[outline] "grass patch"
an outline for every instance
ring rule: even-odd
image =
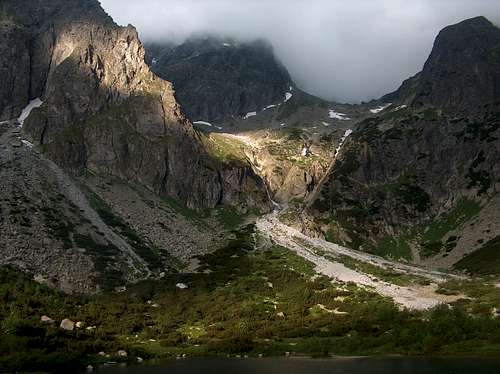
[[[383,281],[395,284],[401,286],[405,286],[417,284],[428,284],[429,282],[424,278],[416,276],[406,274],[398,272],[375,265],[357,260],[347,256],[341,256],[340,261],[346,266],[354,270],[367,274],[374,276],[379,279]]]
[[[481,208],[478,202],[467,199],[461,199],[453,210],[435,219],[433,223],[423,232],[420,242],[422,253],[424,257],[429,257],[438,253],[447,245],[442,242],[445,235],[452,231],[457,229],[462,225],[480,212]]]
[[[243,222],[243,217],[237,212],[235,208],[231,207],[223,207],[215,210],[217,218],[224,226],[228,230],[234,230],[238,228]]]
[[[398,260],[402,259],[410,261],[412,260],[412,256],[411,249],[408,243],[408,239],[404,236],[397,237],[386,237],[381,239],[378,244],[374,251],[374,254],[387,258]]]
[[[486,275],[500,275],[500,236],[498,236],[483,245],[477,250],[466,256],[454,265],[458,269],[465,270],[471,274]]]
[[[163,266],[163,262],[157,250],[146,243],[142,237],[125,222],[119,217],[113,213],[111,209],[99,196],[94,193],[89,192],[89,201],[92,207],[99,215],[106,225],[111,227],[123,237],[124,237],[129,244],[140,257],[149,265],[151,269],[158,269]]]
[[[248,164],[248,160],[245,151],[245,144],[241,141],[225,135],[215,133],[211,133],[204,141],[210,155],[216,159],[224,163]]]

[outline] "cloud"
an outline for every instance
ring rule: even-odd
[[[119,24],[132,23],[137,27],[143,40],[165,40],[181,42],[194,33],[206,32],[247,40],[264,37],[274,45],[276,54],[287,67],[297,84],[305,90],[327,99],[352,102],[376,98],[397,88],[403,80],[419,71],[431,50],[433,41],[439,30],[446,26],[467,18],[483,15],[500,25],[500,8],[497,0],[274,0],[143,0],[139,1],[101,0],[102,5]]]

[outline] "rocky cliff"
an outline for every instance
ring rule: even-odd
[[[76,171],[86,170],[95,173],[105,173],[141,183],[157,193],[171,196],[194,208],[210,208],[222,204],[232,204],[243,210],[254,207],[266,209],[268,202],[260,180],[247,164],[227,165],[215,161],[203,146],[200,136],[184,116],[175,99],[171,84],[155,76],[144,62],[144,50],[133,27],[119,27],[104,12],[95,0],[72,0],[68,1],[6,1],[3,9],[7,34],[3,36],[2,48],[23,56],[21,63],[7,55],[2,56],[2,65],[6,66],[7,82],[22,76],[22,84],[13,83],[20,94],[2,99],[3,106],[0,110],[3,117],[16,115],[29,99],[41,97],[45,104],[30,116],[25,125],[25,131],[59,164]]]
[[[446,28],[439,34],[432,52],[422,72],[404,83],[399,91],[382,99],[394,101],[392,105],[371,118],[364,120],[346,143],[329,176],[320,188],[316,200],[311,203],[308,212],[313,216],[318,229],[331,240],[383,255],[449,266],[473,250],[481,249],[483,245],[500,233],[497,225],[486,222],[482,214],[491,207],[500,188],[499,172],[500,146],[499,136],[500,114],[498,85],[500,57],[500,30],[483,18],[476,18]],[[305,230],[315,230],[306,218]],[[475,225],[474,235],[465,229],[470,225]]]
[[[282,102],[293,83],[287,71],[275,57],[272,47],[264,41],[241,43],[234,40],[212,37],[194,37],[175,47],[169,44],[150,44],[146,45],[148,63],[156,74],[174,84],[176,96],[189,118],[194,121],[215,121],[222,122],[232,117],[241,117],[250,112],[258,111],[269,105]]]
[[[491,104],[498,102],[500,95],[500,29],[484,17],[476,17],[445,28],[440,32],[435,41],[433,49],[421,72],[414,77],[404,82],[400,89],[394,94],[388,95],[384,100],[404,104],[410,104],[415,107],[431,105],[450,113],[465,114],[469,115],[476,113],[481,117],[488,109],[483,110],[484,105]]]
[[[185,117],[174,96],[172,85],[154,75],[144,61],[144,51],[135,28],[117,26],[95,0],[5,0],[0,3],[0,152],[0,193],[0,264],[13,264],[44,282],[70,292],[90,292],[161,274],[172,269],[172,264],[182,266],[193,256],[216,249],[225,242],[226,229],[219,218],[227,208],[230,212],[269,211],[270,204],[262,178],[256,176],[248,159],[233,161],[216,157],[204,134],[197,132]],[[207,215],[205,208],[219,208]],[[30,102],[42,105],[34,109]]]

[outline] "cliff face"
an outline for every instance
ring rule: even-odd
[[[497,226],[482,230],[478,223],[474,242],[464,234],[466,227],[490,205],[493,197],[499,192],[500,126],[500,114],[498,85],[500,56],[496,54],[500,44],[500,30],[483,18],[477,18],[444,29],[437,38],[434,49],[422,72],[404,83],[399,91],[385,98],[396,103],[375,117],[364,120],[345,145],[329,176],[321,187],[317,198],[309,208],[319,230],[332,240],[372,252],[421,261],[443,263],[448,257],[458,261],[464,254],[478,248],[499,233]],[[468,242],[467,249],[461,242]],[[305,229],[313,229],[309,223]]]
[[[286,69],[275,58],[272,47],[262,40],[249,43],[241,43],[231,40],[209,37],[203,38],[191,38],[179,46],[152,44],[146,46],[148,62],[155,73],[174,84],[176,96],[189,118],[195,121],[224,121],[234,116],[241,117],[250,112],[259,111],[269,105],[282,102],[293,83]]]
[[[156,192],[174,197],[194,208],[210,208],[220,204],[231,204],[242,210],[254,207],[267,208],[268,202],[260,180],[251,170],[249,165],[232,166],[215,162],[204,148],[198,134],[184,116],[175,99],[171,84],[155,76],[144,62],[144,50],[133,27],[119,27],[106,15],[97,2],[92,0],[42,1],[33,2],[12,0],[5,3],[4,10],[11,19],[10,31],[1,45],[6,49],[11,45],[19,45],[18,35],[25,35],[24,42],[28,47],[25,64],[18,64],[10,56],[2,57],[3,63],[9,67],[8,74],[25,78],[22,85],[16,85],[20,93],[8,102],[3,98],[2,116],[17,115],[29,98],[41,97],[44,102],[42,107],[34,111],[25,124],[25,130],[35,141],[43,146],[49,156],[63,166],[78,171],[85,169],[95,173],[105,173],[141,183]],[[21,47],[11,51],[23,51]]]
[[[487,112],[483,105],[498,102],[500,95],[500,29],[483,17],[477,17],[447,27],[440,32],[435,41],[432,52],[421,73],[405,82],[393,98],[399,102],[419,106],[431,105],[440,108],[449,113],[468,114],[476,113],[480,116]]]

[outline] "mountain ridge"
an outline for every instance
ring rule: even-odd
[[[495,225],[485,229],[485,220],[482,216],[484,207],[496,202],[493,198],[499,192],[498,169],[499,92],[489,90],[470,98],[467,93],[481,91],[484,84],[491,86],[500,76],[500,70],[496,70],[500,57],[475,69],[468,58],[470,49],[478,49],[466,42],[471,38],[482,44],[487,57],[495,56],[500,30],[483,18],[474,18],[446,28],[440,34],[422,72],[404,82],[397,92],[381,100],[394,102],[372,118],[361,121],[346,145],[308,212],[323,233],[333,241],[378,254],[396,256],[432,266],[442,264],[450,265],[473,252],[500,233]],[[463,77],[455,82],[455,90],[447,94],[447,88],[451,83],[448,71]],[[477,41],[477,26],[492,37]],[[465,223],[477,225],[477,234],[464,230]],[[448,64],[449,55],[458,56],[462,53],[467,57],[455,59],[456,64]],[[306,232],[312,228],[306,215],[302,226]],[[467,30],[458,41],[455,34],[456,30]],[[447,229],[436,229],[447,221]],[[481,77],[494,77],[485,82]],[[434,82],[430,87],[427,83],[430,79]],[[470,78],[477,84],[469,85]],[[459,45],[449,44],[448,39]],[[459,49],[460,42],[465,44]]]

